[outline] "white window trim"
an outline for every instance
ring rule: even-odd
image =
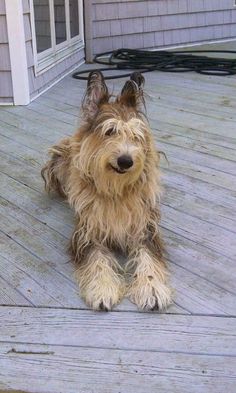
[[[15,105],[25,105],[29,104],[30,100],[29,81],[28,76],[27,57],[25,41],[24,23],[22,2],[18,0],[5,0],[6,14],[8,36],[10,57],[13,92],[13,101]]]
[[[34,71],[36,76],[40,75],[56,65],[69,56],[73,55],[75,53],[84,48],[84,42],[83,19],[83,0],[78,0],[79,10],[79,35],[65,41],[60,44],[56,45],[55,40],[55,30],[51,22],[51,29],[52,47],[38,54],[37,49],[35,28],[34,13],[33,0],[30,0],[30,12],[32,31],[32,39],[34,62]],[[54,12],[53,1],[49,0],[50,10],[50,17],[54,18]],[[65,10],[67,17],[69,14],[69,4],[67,0]],[[69,29],[68,23],[66,23],[66,30],[68,35]],[[58,50],[54,51],[56,47]],[[68,21],[68,17],[66,20]]]

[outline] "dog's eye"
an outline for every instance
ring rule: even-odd
[[[114,133],[114,129],[112,128],[108,129],[105,133],[105,136],[109,136],[113,134]]]

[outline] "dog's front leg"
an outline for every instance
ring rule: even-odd
[[[76,277],[80,287],[81,296],[83,297],[88,306],[95,310],[103,310],[108,311],[119,302],[124,294],[124,283],[120,273],[120,266],[111,252],[106,247],[91,246],[76,271]]]
[[[128,295],[131,301],[137,305],[139,309],[154,310],[161,310],[166,308],[171,302],[171,290],[168,284],[168,272],[165,263],[160,255],[153,253],[153,247],[147,243],[142,246],[130,254],[130,266],[133,268],[128,291]]]

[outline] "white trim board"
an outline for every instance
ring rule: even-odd
[[[210,40],[200,41],[191,43],[179,44],[173,45],[167,46],[169,45],[159,47],[149,48],[150,51],[161,50],[159,51],[167,50],[178,49],[202,46],[216,44],[222,44],[226,43],[235,42],[236,40],[236,38],[225,38],[227,39],[223,39],[215,40],[216,39]]]
[[[3,106],[12,106],[15,104],[12,102],[0,102],[0,107]]]
[[[15,105],[25,105],[29,104],[30,100],[29,81],[28,75],[27,60],[24,26],[22,0],[5,0],[6,14],[7,26],[9,45],[10,56],[11,70],[13,90],[13,99]]]

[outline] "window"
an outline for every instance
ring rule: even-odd
[[[65,41],[66,41],[67,37],[66,26],[66,18],[65,3],[67,3],[63,0],[54,0],[54,13],[55,31],[56,45],[57,45]],[[78,2],[77,5],[78,7]]]
[[[35,55],[36,73],[43,72],[43,71],[54,65],[65,57],[76,51],[83,46],[83,30],[82,7],[82,0],[31,0],[31,17],[33,41]]]

